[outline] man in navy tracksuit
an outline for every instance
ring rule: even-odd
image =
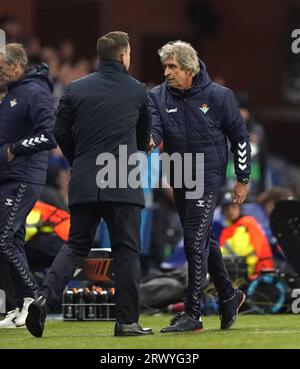
[[[244,201],[247,195],[247,185],[250,173],[250,148],[248,136],[236,103],[233,92],[212,82],[207,74],[205,64],[197,58],[197,53],[190,44],[180,41],[165,44],[158,52],[165,70],[166,81],[162,84],[153,88],[150,94],[150,103],[153,120],[150,146],[154,147],[164,141],[164,149],[168,154],[179,153],[192,153],[192,173],[196,176],[196,153],[204,153],[204,194],[199,198],[191,199],[187,198],[187,189],[184,185],[180,188],[175,188],[173,181],[176,176],[176,172],[171,174],[171,184],[174,188],[174,199],[184,231],[184,244],[188,265],[189,286],[185,312],[174,318],[169,326],[161,330],[164,333],[197,330],[202,330],[203,326],[200,317],[200,302],[207,273],[209,271],[218,291],[220,303],[221,329],[228,329],[235,321],[239,308],[245,299],[245,295],[239,290],[234,290],[225,268],[218,243],[211,232],[211,225],[214,211],[225,177],[227,162],[227,138],[230,140],[235,162],[235,169],[237,180],[233,193],[233,200],[240,204]]]
[[[1,322],[0,327],[6,328],[13,325],[20,326],[25,324],[26,313],[19,317],[18,307],[22,307],[15,297],[26,298],[23,308],[27,311],[28,305],[37,291],[36,283],[30,274],[24,250],[25,222],[27,215],[31,210],[39,195],[45,182],[48,157],[47,150],[54,148],[56,144],[53,132],[55,119],[51,94],[52,90],[52,82],[48,74],[48,67],[43,65],[29,70],[27,56],[21,44],[8,44],[4,53],[0,53],[0,84],[7,87],[7,93],[0,105],[0,271],[0,288],[5,290],[9,309],[11,309],[5,320]]]

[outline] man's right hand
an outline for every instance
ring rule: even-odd
[[[15,156],[12,152],[10,148],[10,146],[8,146],[7,150],[7,154],[8,162],[11,162],[15,157]]]
[[[152,136],[151,135],[149,143],[148,152],[151,152],[156,146],[156,145]]]

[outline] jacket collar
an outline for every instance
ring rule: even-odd
[[[122,72],[127,73],[127,71],[124,65],[119,61],[115,59],[102,59],[98,65],[96,69],[99,72],[104,72],[102,71],[111,72]]]
[[[41,80],[47,83],[49,88],[52,93],[53,91],[53,81],[50,75],[49,74],[49,69],[47,64],[43,63],[30,68],[28,68],[28,69],[22,77],[18,80],[11,83],[8,87],[8,91],[9,91],[19,85],[28,83],[29,82],[36,80]]]

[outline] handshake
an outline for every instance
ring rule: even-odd
[[[152,150],[158,145],[156,145],[152,136],[151,134],[148,146],[148,150],[147,151],[148,153],[152,152]]]

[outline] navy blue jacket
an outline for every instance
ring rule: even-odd
[[[241,117],[233,92],[229,89],[212,82],[206,70],[205,64],[200,60],[200,71],[194,78],[192,87],[183,91],[168,87],[166,82],[153,88],[150,92],[150,106],[152,114],[152,128],[151,132],[155,143],[159,145],[163,139],[164,151],[170,154],[177,152],[181,154],[186,153],[204,153],[204,180],[205,188],[211,190],[218,189],[224,184],[228,157],[227,138],[230,140],[235,162],[235,171],[238,181],[250,176],[250,160],[251,152],[248,133]],[[193,171],[196,165],[193,161]]]
[[[48,161],[48,150],[56,147],[56,142],[54,136],[54,129],[55,117],[51,92],[53,88],[52,81],[48,74],[48,67],[44,64],[30,70],[19,80],[10,84],[7,94],[0,105],[0,183],[9,180],[22,181],[37,184],[44,184],[46,179],[46,173]],[[15,154],[15,158],[8,163],[7,154],[8,145],[11,145],[11,150]]]
[[[149,142],[151,119],[151,115],[148,109],[148,96],[144,86],[129,75],[125,68],[119,61],[111,59],[103,59],[95,72],[73,82],[69,85],[60,101],[55,127],[55,136],[62,151],[72,166],[69,188],[69,206],[76,204],[94,202],[117,202],[144,206],[144,197],[142,188],[119,187],[118,170],[120,162],[126,165],[129,155],[141,150],[145,151]],[[97,163],[97,156],[104,153],[108,153],[116,159],[116,165],[117,173],[111,172],[111,176],[116,176],[116,188],[99,188],[96,181],[99,171],[105,167],[107,163],[103,164]],[[126,145],[128,157],[126,155],[119,157],[119,145]],[[136,166],[127,165],[130,171]]]

